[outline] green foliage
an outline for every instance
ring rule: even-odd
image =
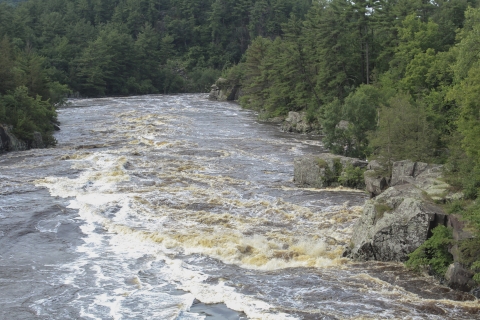
[[[343,169],[343,167],[339,158],[333,158],[331,164],[329,164],[326,160],[322,159],[317,159],[317,163],[320,168],[324,169],[324,176],[323,176],[325,185],[336,185],[340,183],[339,179],[342,173]]]
[[[56,113],[54,108],[48,101],[42,101],[40,96],[33,98],[29,95],[28,88],[24,86],[18,87],[10,94],[0,96],[0,123],[6,123],[14,126],[13,132],[18,138],[27,142],[27,146],[31,144],[33,140],[33,133],[36,131],[41,133],[44,142],[48,145],[55,145],[55,140],[52,135],[54,129],[53,124],[56,120]]]
[[[433,235],[418,248],[409,255],[409,259],[406,263],[407,267],[416,271],[419,271],[426,266],[430,266],[433,273],[442,276],[444,275],[448,267],[453,261],[453,257],[448,251],[449,246],[452,244],[453,239],[451,230],[443,226],[438,226],[432,230]]]
[[[196,92],[209,92],[212,84],[218,79],[221,74],[221,71],[211,68],[203,68],[201,69],[196,69],[189,73],[190,82],[189,87],[189,91]]]
[[[375,155],[388,165],[393,161],[405,159],[409,159],[413,161],[423,161],[427,162],[432,159],[434,152],[435,138],[436,140],[435,130],[427,118],[425,108],[423,104],[416,104],[412,101],[410,96],[403,94],[398,94],[389,100],[388,106],[382,106],[379,113],[378,129],[371,134],[370,145]]]
[[[347,156],[366,158],[369,146],[367,132],[375,129],[377,121],[377,111],[383,98],[379,89],[370,85],[362,85],[356,91],[351,93],[345,100],[342,106],[338,99],[326,106],[322,122],[326,136],[325,141],[328,147],[334,147],[337,153],[341,153]],[[339,122],[342,120],[346,121],[343,127]],[[343,148],[343,151],[338,149]]]
[[[325,159],[318,158],[317,160],[317,164],[319,168],[326,169],[328,168],[328,164],[327,161],[323,160]]]
[[[364,179],[364,175],[365,169],[348,164],[338,178],[339,183],[343,186],[347,187],[360,189],[365,187]]]
[[[480,283],[480,260],[473,263],[471,268],[475,273],[473,278],[479,285]]]

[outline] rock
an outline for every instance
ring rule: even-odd
[[[301,133],[306,133],[317,132],[317,133],[321,131],[320,124],[316,122],[312,123],[308,122],[306,116],[306,112],[298,112],[290,111],[284,121],[282,125],[282,131],[286,132]]]
[[[405,184],[412,184],[421,189],[433,200],[436,202],[442,203],[464,196],[458,193],[454,195],[450,193],[450,185],[441,180],[443,175],[442,173],[443,167],[442,165],[422,163],[423,162],[415,162],[408,160],[398,161],[393,163],[392,169],[392,173],[390,182],[390,186],[395,186]]]
[[[377,160],[373,160],[369,162],[368,161],[367,170],[381,171],[385,171],[386,170],[384,166],[378,161]]]
[[[374,199],[368,200],[364,207],[364,211],[354,228],[352,239],[353,247],[349,256],[358,260],[401,261],[406,261],[409,254],[421,245],[429,236],[433,228],[440,224],[444,224],[446,220],[443,210],[426,199],[422,191],[410,183],[389,188]]]
[[[442,176],[442,171],[443,167],[442,165],[422,163],[423,162],[415,162],[408,160],[398,161],[393,163],[391,181],[391,186],[409,183],[413,184],[423,189],[428,186],[432,185],[443,184],[447,185],[439,180]]]
[[[262,121],[266,122],[279,124],[284,122],[285,121],[285,117],[281,116],[276,116],[278,117],[269,118],[262,120]]]
[[[11,132],[12,130],[12,126],[0,124],[0,152],[11,151],[20,151],[27,150],[27,144],[23,141],[14,136]]]
[[[211,90],[209,95],[209,99],[213,100],[222,101],[229,101],[238,100],[241,92],[239,84],[232,80],[228,80],[224,78],[219,78],[214,85],[211,86]]]
[[[384,191],[388,186],[388,184],[386,178],[374,170],[368,170],[364,172],[364,179],[367,192],[369,192],[372,198],[378,195]]]
[[[458,262],[454,262],[449,266],[445,275],[445,279],[449,287],[453,289],[468,292],[476,288],[476,284],[473,278],[473,272],[465,268]]]
[[[389,185],[390,178],[391,177],[387,176],[388,171],[378,160],[373,160],[368,163],[367,167],[367,171],[364,172],[364,180],[367,192],[369,193],[372,198],[378,195],[386,189]]]
[[[31,148],[44,148],[45,146],[43,141],[42,136],[40,132],[34,132],[33,135],[33,139],[31,144]]]
[[[354,167],[359,167],[363,168],[367,166],[367,162],[354,158],[350,158],[326,153],[313,156],[308,156],[296,158],[294,160],[294,181],[297,185],[305,187],[323,188],[329,186],[338,184],[335,178],[341,175],[345,168],[350,164]]]
[[[303,133],[307,133],[312,131],[312,127],[308,122],[306,119],[305,112],[296,112],[290,111],[287,117],[282,125],[282,131],[287,132]]]
[[[454,242],[453,246],[449,250],[453,257],[454,261],[460,261],[462,253],[460,252],[459,247],[463,241],[471,239],[475,237],[474,233],[470,231],[466,228],[466,223],[462,220],[460,215],[456,214],[452,214],[448,216],[447,226],[452,229],[452,234]]]

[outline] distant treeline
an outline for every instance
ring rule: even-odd
[[[34,131],[41,132],[45,141],[51,145],[55,142],[51,134],[56,117],[54,105],[61,103],[64,96],[95,96],[186,92],[206,92],[223,70],[239,62],[252,39],[258,36],[273,38],[282,35],[282,24],[287,22],[292,13],[302,18],[311,6],[311,0],[71,0],[37,0],[21,1],[5,0],[0,2],[0,123],[13,125],[14,133],[20,138],[27,141],[31,139]]]
[[[46,0],[33,0],[20,3],[17,7],[0,4],[0,37],[7,37],[17,51],[23,51],[27,48],[45,59],[45,68],[49,69],[49,75],[51,79],[68,85],[72,92],[85,96],[92,96],[206,91],[220,73],[222,69],[239,62],[251,39],[260,36],[273,38],[282,34],[281,26],[293,14],[303,17],[311,5],[311,0],[272,0],[266,1],[238,0]]]

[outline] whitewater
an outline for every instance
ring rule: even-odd
[[[308,189],[296,187],[293,182],[293,159],[299,156],[324,152],[320,137],[282,133],[275,124],[258,122],[254,112],[243,109],[235,103],[209,101],[203,94],[184,94],[92,99],[74,99],[58,111],[61,130],[55,134],[58,143],[55,148],[0,154],[0,319],[369,319],[480,319],[480,305],[471,296],[442,286],[436,279],[412,273],[399,263],[355,262],[342,256],[367,195],[363,192],[345,189]]]

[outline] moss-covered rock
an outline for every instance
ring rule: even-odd
[[[367,162],[356,158],[352,158],[335,155],[327,153],[317,155],[295,158],[294,163],[294,182],[298,185],[304,187],[324,188],[325,187],[343,185],[353,187],[363,188],[363,169],[367,166]]]

